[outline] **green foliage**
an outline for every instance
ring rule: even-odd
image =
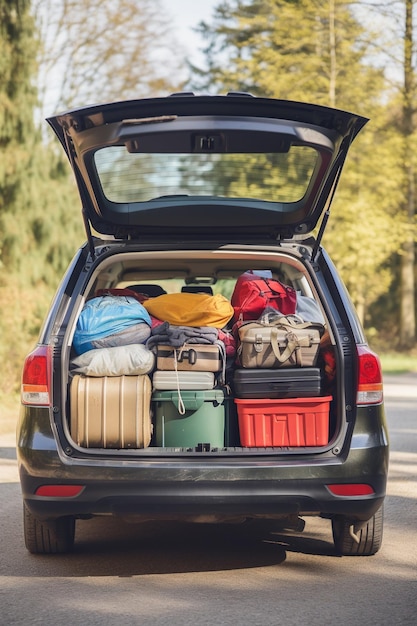
[[[51,106],[46,97],[64,103],[119,99],[121,92],[126,97],[135,97],[169,91],[179,87],[181,80],[177,79],[179,64],[168,20],[160,9],[159,0],[118,0],[112,3],[104,3],[99,0],[31,0],[0,0],[0,304],[0,368],[2,372],[0,395],[17,388],[24,357],[34,343],[50,301],[61,277],[76,249],[85,238],[81,216],[81,206],[72,173],[64,155],[53,139],[50,144],[37,123],[39,112]],[[95,20],[87,20],[87,14],[94,14]]]
[[[0,213],[2,250],[0,272],[0,298],[2,314],[0,318],[0,361],[4,374],[1,379],[0,390],[7,392],[15,388],[18,383],[24,358],[33,345],[54,292],[75,250],[85,237],[80,216],[79,201],[68,166],[47,147],[39,144],[26,174],[31,173],[20,187],[21,200],[11,205],[10,210]]]
[[[14,148],[26,141],[33,131],[33,108],[37,99],[37,94],[33,80],[36,69],[36,62],[37,42],[35,36],[33,19],[30,13],[30,0],[0,0],[0,136],[0,146],[2,150],[12,144]],[[4,175],[14,172],[10,168],[2,167],[0,173],[0,186],[4,180]],[[20,156],[26,156],[24,149]],[[17,164],[19,159],[15,158]]]
[[[415,218],[410,218],[410,187],[413,183],[415,137],[411,127],[404,133],[404,95],[392,89],[380,65],[372,64],[376,47],[388,55],[397,53],[404,43],[399,35],[396,40],[375,21],[375,34],[371,11],[374,3],[361,5],[343,0],[222,0],[214,11],[212,23],[198,27],[205,38],[207,68],[194,68],[193,88],[216,93],[232,90],[248,91],[258,95],[311,102],[351,110],[372,119],[351,147],[323,241],[344,279],[373,342],[384,347],[399,332],[398,303],[401,294],[400,275],[401,248],[407,236],[416,238]],[[144,95],[176,90],[178,68],[168,23],[156,0],[118,0],[114,3],[43,0],[0,0],[0,367],[2,371],[0,394],[17,388],[23,358],[35,341],[51,297],[74,251],[84,238],[79,199],[67,161],[41,135],[33,114],[46,106],[45,99],[56,64],[64,60],[65,71],[58,77],[55,96],[63,104]],[[240,180],[229,180],[225,171],[218,184],[255,190],[248,162]],[[395,23],[392,12],[406,4],[384,2],[390,28]],[[279,187],[271,167],[270,185]],[[84,18],[92,10],[97,18],[92,22]],[[168,48],[171,61],[165,63]],[[43,64],[39,73],[38,58]]]
[[[2,156],[0,163],[0,298],[1,305],[0,328],[0,364],[2,372],[0,390],[7,392],[16,387],[24,357],[38,334],[48,304],[60,278],[75,248],[83,239],[81,221],[72,208],[79,205],[69,168],[50,148],[42,143],[34,121],[33,115],[37,100],[35,87],[37,38],[33,19],[30,13],[30,3],[22,0],[13,2],[0,0],[0,42],[2,53],[0,59],[0,145]]]
[[[255,94],[285,99],[313,101],[320,104],[349,108],[349,102],[354,102],[351,94],[367,84],[367,91],[361,94],[369,93],[380,73],[362,63],[366,47],[363,27],[352,14],[351,3],[339,0],[324,3],[301,0],[294,2],[287,0],[230,0],[220,4],[215,11],[212,24],[203,23],[199,30],[208,43],[205,50],[207,59],[208,71],[201,74],[199,84],[214,91],[227,88],[249,91]]]
[[[360,21],[357,4],[341,0],[325,2],[302,0],[229,0],[217,5],[212,23],[202,23],[199,30],[207,42],[206,50],[207,69],[195,72],[195,85],[215,91],[239,90],[272,97],[310,102],[350,110],[371,119],[352,147],[341,179],[323,241],[346,283],[363,322],[373,326],[372,306],[388,291],[393,280],[390,261],[412,226],[400,210],[405,198],[404,162],[398,157],[404,153],[403,141],[399,132],[401,107],[385,78],[383,70],[370,63],[376,39],[381,43],[381,33],[372,32],[371,19]]]
[[[383,371],[383,374],[388,375],[396,374],[413,373],[417,372],[417,355],[414,353],[389,352],[380,354],[381,363]]]
[[[36,103],[36,92],[32,83],[32,78],[35,71],[36,45],[34,37],[34,24],[29,12],[29,1],[10,2],[0,0],[0,119],[0,147],[2,154],[0,162],[0,220],[6,212],[13,212],[18,199],[21,195],[21,189],[26,186],[30,173],[30,165],[32,157],[35,131],[33,119],[33,108]],[[0,221],[0,234],[5,232],[4,226]]]
[[[362,319],[367,322],[369,308],[381,295],[389,290],[393,278],[389,261],[398,249],[409,226],[399,215],[397,208],[402,196],[402,172],[397,156],[401,146],[401,140],[392,127],[378,127],[378,117],[369,124],[369,129],[360,134],[353,145],[337,192],[330,219],[323,239],[323,243],[334,260],[345,281]]]

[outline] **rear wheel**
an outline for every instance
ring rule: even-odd
[[[354,523],[344,517],[333,519],[332,524],[333,538],[335,546],[336,552],[341,555],[350,556],[370,556],[375,554],[380,548],[382,543],[383,529],[383,506],[365,524],[359,523]]]
[[[24,504],[24,532],[25,544],[28,551],[34,554],[45,554],[64,553],[70,551],[73,547],[75,536],[75,519],[72,517],[63,517],[47,521],[41,521],[34,517]]]

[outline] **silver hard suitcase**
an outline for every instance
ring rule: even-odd
[[[185,371],[170,371],[156,370],[153,375],[153,390],[174,390],[178,389],[183,390],[206,390],[213,389],[215,385],[215,376],[213,372]]]
[[[151,381],[148,375],[109,377],[89,377],[76,375],[71,382],[70,397],[70,434],[78,446],[89,448],[110,448],[114,449],[137,448],[145,448],[151,443],[152,427],[150,410],[151,396]]]

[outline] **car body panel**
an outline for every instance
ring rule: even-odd
[[[366,520],[379,508],[385,494],[388,459],[387,431],[383,404],[370,408],[361,408],[358,412],[349,450],[339,454],[316,454],[306,460],[301,458],[251,457],[196,458],[140,459],[124,454],[118,458],[73,458],[73,450],[58,448],[49,423],[49,437],[45,436],[46,426],[50,419],[49,409],[37,409],[35,419],[32,411],[25,406],[22,410],[18,451],[23,496],[28,507],[38,516],[46,519],[69,514],[78,516],[111,514],[135,517],[139,520],[154,517],[184,519],[207,515],[222,517],[271,517],[291,514],[306,515],[350,515],[353,519]],[[372,484],[375,494],[356,498],[343,498],[332,495],[324,485],[346,481]],[[75,498],[51,498],[35,495],[36,488],[45,484],[85,484],[85,490]],[[374,433],[372,437],[368,435],[370,427]]]

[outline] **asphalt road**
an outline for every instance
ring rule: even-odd
[[[228,528],[162,524],[139,527],[108,519],[77,522],[76,546],[74,554],[60,556],[34,556],[27,553],[23,544],[20,494],[16,466],[13,434],[0,436],[0,518],[1,540],[0,575],[0,625],[30,624],[84,626],[176,625],[291,626],[333,624],[355,626],[359,624],[385,626],[417,624],[417,375],[385,378],[385,395],[391,442],[391,459],[383,547],[375,557],[351,558],[334,555],[329,521],[308,519],[303,534],[270,534],[259,532],[246,539]]]

